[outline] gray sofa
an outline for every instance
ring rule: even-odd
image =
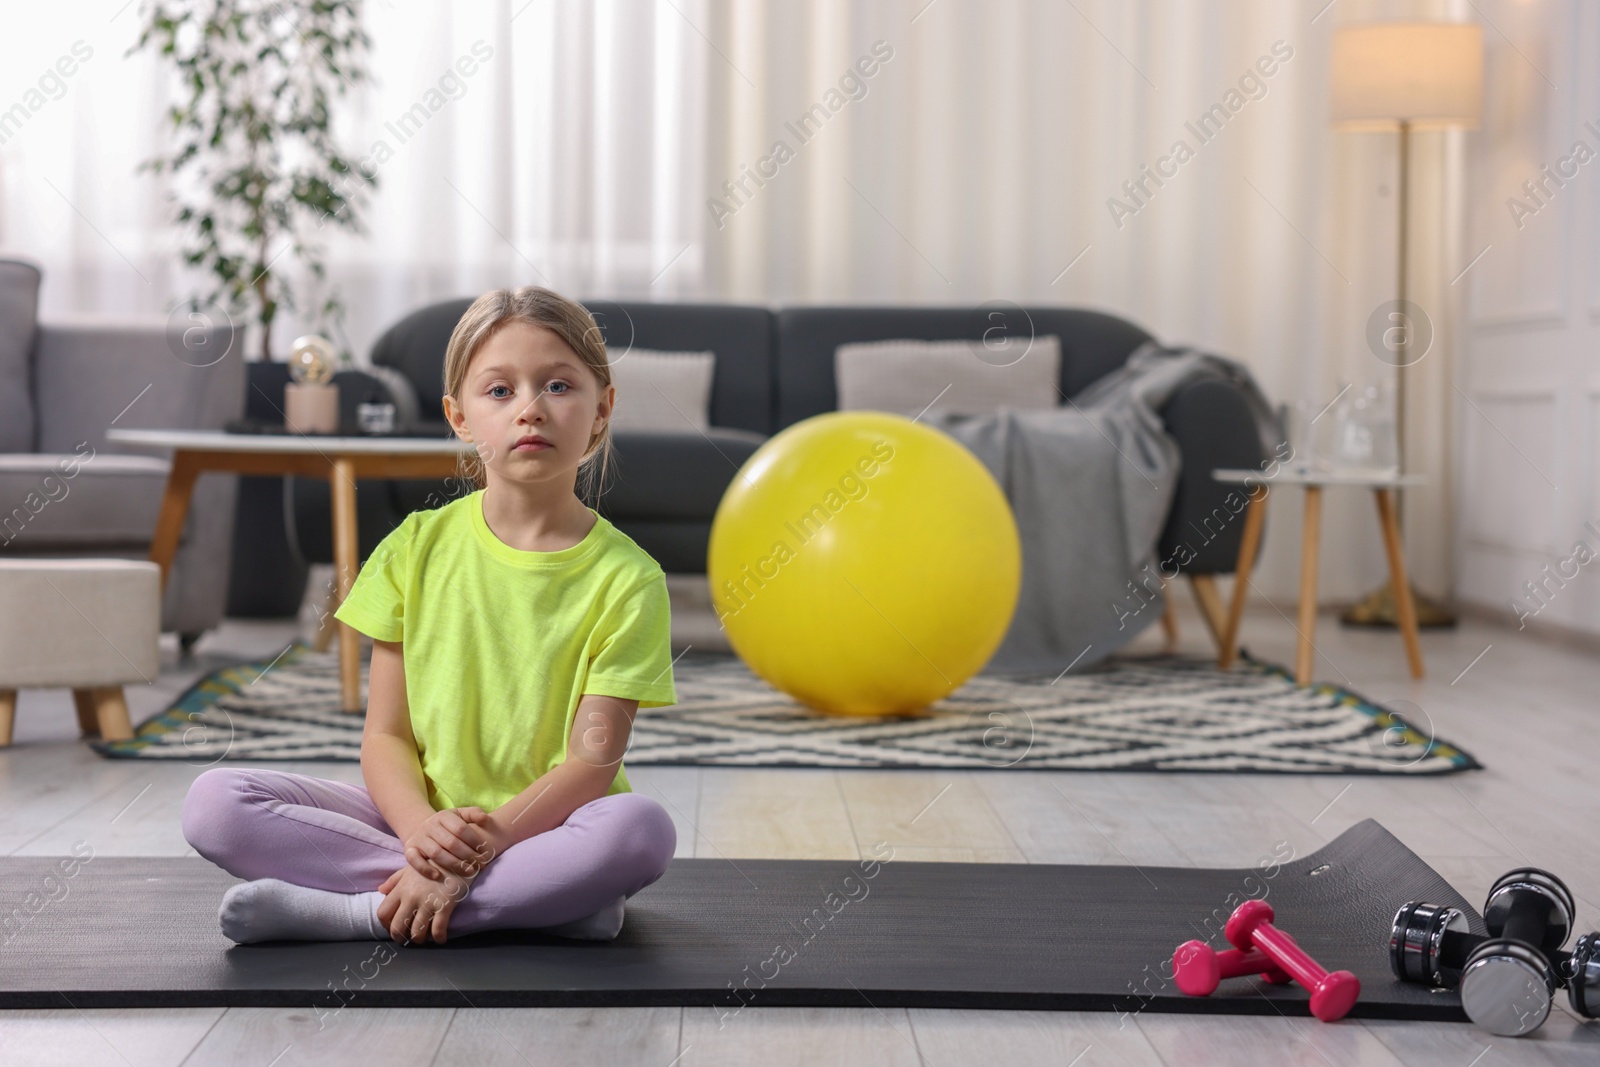
[[[160,451],[108,442],[104,433],[114,423],[128,427],[217,429],[242,411],[245,386],[244,364],[236,352],[205,368],[178,358],[162,325],[68,326],[37,322],[40,269],[26,262],[0,259],[0,552],[9,558],[85,556],[142,559],[148,555],[170,463]],[[236,475],[205,474],[199,477],[162,605],[161,630],[177,632],[185,649],[224,617],[235,514]],[[219,326],[208,339],[214,351],[229,351],[234,337],[230,326]]]
[[[711,519],[738,466],[768,437],[795,422],[835,408],[834,350],[840,343],[907,337],[929,339],[978,338],[995,325],[990,309],[923,307],[767,307],[586,301],[605,333],[609,347],[715,351],[709,434],[615,433],[617,464],[596,508],[655,557],[667,572],[704,574]],[[1180,541],[1195,542],[1189,526],[1205,527],[1230,489],[1209,478],[1213,467],[1258,467],[1265,459],[1249,407],[1236,389],[1225,381],[1207,380],[1193,383],[1174,396],[1160,413],[1184,453],[1183,469],[1159,552],[1169,559]],[[450,332],[472,300],[463,298],[424,307],[397,322],[373,346],[371,362],[405,377],[414,392],[404,406],[419,413],[415,433],[448,435],[441,408],[443,355]],[[1068,397],[1119,365],[1150,336],[1137,326],[1113,315],[1084,309],[1039,307],[1005,311],[1005,327],[1061,337],[1061,390]],[[363,554],[412,510],[440,506],[452,493],[446,481],[396,481],[372,486],[360,500]],[[325,482],[298,479],[285,494],[284,524],[306,561],[330,563],[328,489]],[[1240,523],[1224,523],[1184,569],[1191,576],[1232,572],[1242,530]],[[241,556],[261,556],[273,550],[265,540],[278,537],[270,521],[241,530]]]

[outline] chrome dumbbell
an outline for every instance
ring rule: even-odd
[[[1585,1017],[1600,1015],[1600,937],[1586,934],[1573,954],[1559,951],[1572,931],[1575,908],[1571,893],[1556,875],[1534,868],[1520,868],[1501,877],[1490,890],[1483,910],[1488,937],[1469,933],[1465,915],[1455,908],[1410,901],[1397,911],[1391,929],[1390,962],[1397,979],[1460,989],[1464,1009],[1474,1022],[1498,1036],[1520,1036],[1539,1028],[1548,1016],[1556,989],[1565,984],[1574,1010]]]

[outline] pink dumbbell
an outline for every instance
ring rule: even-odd
[[[1218,988],[1221,980],[1255,974],[1274,984],[1285,984],[1293,980],[1259,949],[1248,950],[1230,949],[1219,952],[1204,942],[1192,939],[1179,946],[1173,957],[1174,980],[1181,991],[1192,996],[1208,996]]]
[[[1272,925],[1273,909],[1263,900],[1247,900],[1237,908],[1225,925],[1224,933],[1228,941],[1241,950],[1259,949],[1274,963],[1310,991],[1310,1005],[1313,1015],[1325,1022],[1335,1021],[1347,1014],[1359,996],[1360,980],[1348,971],[1329,972],[1301,949],[1291,936]]]

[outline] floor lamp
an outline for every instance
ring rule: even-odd
[[[1331,119],[1336,129],[1399,131],[1397,312],[1407,316],[1408,199],[1410,135],[1413,130],[1477,127],[1481,116],[1483,52],[1481,27],[1473,23],[1413,22],[1383,22],[1340,26],[1334,32],[1331,59]],[[1405,385],[1407,364],[1426,353],[1409,353],[1413,324],[1402,319],[1394,350],[1397,452],[1400,473],[1405,474]],[[1361,625],[1396,626],[1395,599],[1388,581],[1343,613],[1342,622]],[[1412,590],[1420,626],[1451,626],[1457,622],[1451,609]],[[1402,521],[1401,493],[1396,493],[1396,521]]]

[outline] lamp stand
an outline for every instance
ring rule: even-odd
[[[1398,265],[1397,278],[1398,300],[1403,315],[1407,289],[1408,216],[1410,121],[1401,120],[1399,134],[1398,231]],[[1393,628],[1399,625],[1394,593],[1388,579],[1345,611],[1340,617],[1344,624]],[[1406,357],[1411,335],[1411,323],[1405,322],[1401,331],[1396,369],[1395,414],[1397,465],[1399,474],[1405,474]],[[1412,586],[1411,592],[1418,627],[1454,627],[1458,621],[1455,615],[1447,606],[1420,593]],[[1397,490],[1393,494],[1397,529],[1403,529],[1403,491]]]

